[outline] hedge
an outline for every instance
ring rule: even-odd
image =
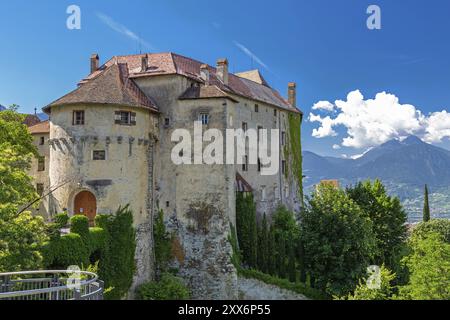
[[[317,300],[327,300],[330,298],[321,292],[306,285],[302,283],[293,283],[286,279],[283,279],[266,274],[256,270],[239,269],[238,271],[239,275],[245,278],[249,278],[258,280],[270,285],[274,285],[283,289],[289,290],[294,292],[305,296],[310,299]]]
[[[42,252],[45,266],[60,269],[65,269],[72,265],[87,266],[89,263],[89,251],[80,235],[72,233],[65,235],[58,238],[54,238],[45,244]]]
[[[190,299],[190,293],[189,291],[181,279],[169,273],[163,273],[160,281],[154,281],[141,285],[138,290],[138,298],[142,300],[185,300]]]

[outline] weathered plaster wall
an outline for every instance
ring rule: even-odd
[[[135,279],[135,285],[151,278],[152,270],[152,195],[148,192],[154,188],[149,187],[149,170],[153,156],[153,136],[156,131],[157,122],[148,110],[136,108],[132,109],[118,106],[80,106],[53,107],[51,112],[50,139],[50,185],[61,187],[53,193],[55,200],[53,212],[60,212],[67,208],[69,214],[73,214],[74,198],[81,191],[86,190],[92,192],[97,200],[97,213],[102,214],[112,214],[121,206],[129,204],[134,214],[134,223],[137,230],[137,273]],[[114,123],[114,111],[132,111],[136,113],[136,126],[125,126]],[[85,110],[85,125],[79,126],[72,125],[72,115],[74,110]],[[106,150],[106,160],[96,161],[92,160],[92,154],[94,150]]]
[[[50,186],[49,176],[50,156],[50,151],[48,143],[49,134],[41,133],[39,134],[33,134],[33,144],[37,147],[39,155],[45,157],[45,171],[38,171],[38,159],[34,158],[31,163],[29,171],[30,176],[33,177],[33,182],[36,187],[38,183],[44,185],[44,195]],[[34,214],[38,214],[42,216],[47,220],[51,218],[49,210],[50,202],[51,201],[50,196],[45,196],[40,203],[38,207],[31,210]],[[41,138],[44,138],[44,144],[42,145],[40,144]]]

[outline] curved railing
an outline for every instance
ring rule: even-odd
[[[62,271],[61,270],[51,271],[46,270],[44,271],[33,271],[4,273],[0,273],[0,300],[103,300],[103,281],[99,280],[95,273],[84,271],[77,271],[75,277],[73,271],[68,270]]]

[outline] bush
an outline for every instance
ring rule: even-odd
[[[164,214],[163,210],[160,210],[157,215],[154,222],[154,245],[156,264],[158,271],[162,272],[166,271],[167,267],[169,263],[172,258],[172,238],[170,234],[166,230],[164,222]]]
[[[89,251],[80,235],[73,233],[68,234],[52,240],[50,242],[46,243],[42,251],[45,266],[58,269],[65,269],[69,266],[74,265],[82,266],[83,265],[87,266],[89,263]]]
[[[135,231],[133,227],[133,217],[132,212],[128,206],[121,208],[113,215],[104,216],[100,217],[96,220],[105,231],[107,233],[108,241],[102,253],[102,257],[99,264],[99,276],[105,282],[105,286],[113,288],[111,291],[105,294],[105,298],[115,300],[123,298],[131,286],[135,269],[135,262],[134,258],[136,249]]]
[[[57,214],[54,219],[54,222],[60,229],[66,227],[68,224],[70,219],[67,213],[59,213],[61,214]]]
[[[319,291],[308,286],[302,283],[293,283],[286,279],[282,279],[277,277],[266,274],[256,270],[250,270],[240,269],[239,274],[244,277],[258,280],[270,285],[273,285],[283,289],[289,290],[305,296],[310,299],[319,300],[324,300],[328,299],[328,296]]]
[[[188,289],[183,283],[181,279],[169,273],[163,273],[160,281],[155,281],[147,283],[141,286],[138,290],[138,298],[142,300],[185,300],[190,299],[190,294]]]
[[[431,233],[436,233],[440,234],[447,243],[450,243],[450,220],[438,219],[440,220],[432,220],[428,222],[422,222],[417,225],[413,230],[412,237],[424,238]]]
[[[87,217],[83,215],[74,215],[70,220],[71,225],[70,232],[73,233],[79,234],[83,240],[87,245],[89,242],[89,221]]]
[[[108,236],[105,230],[101,228],[96,227],[94,228],[90,228],[89,231],[89,249],[91,253],[91,254],[96,251],[104,251],[106,244],[107,246]]]

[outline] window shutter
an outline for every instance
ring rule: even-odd
[[[130,118],[131,116],[130,120],[130,124],[134,126],[135,124],[136,126],[136,113],[132,113],[134,112],[130,113]]]

